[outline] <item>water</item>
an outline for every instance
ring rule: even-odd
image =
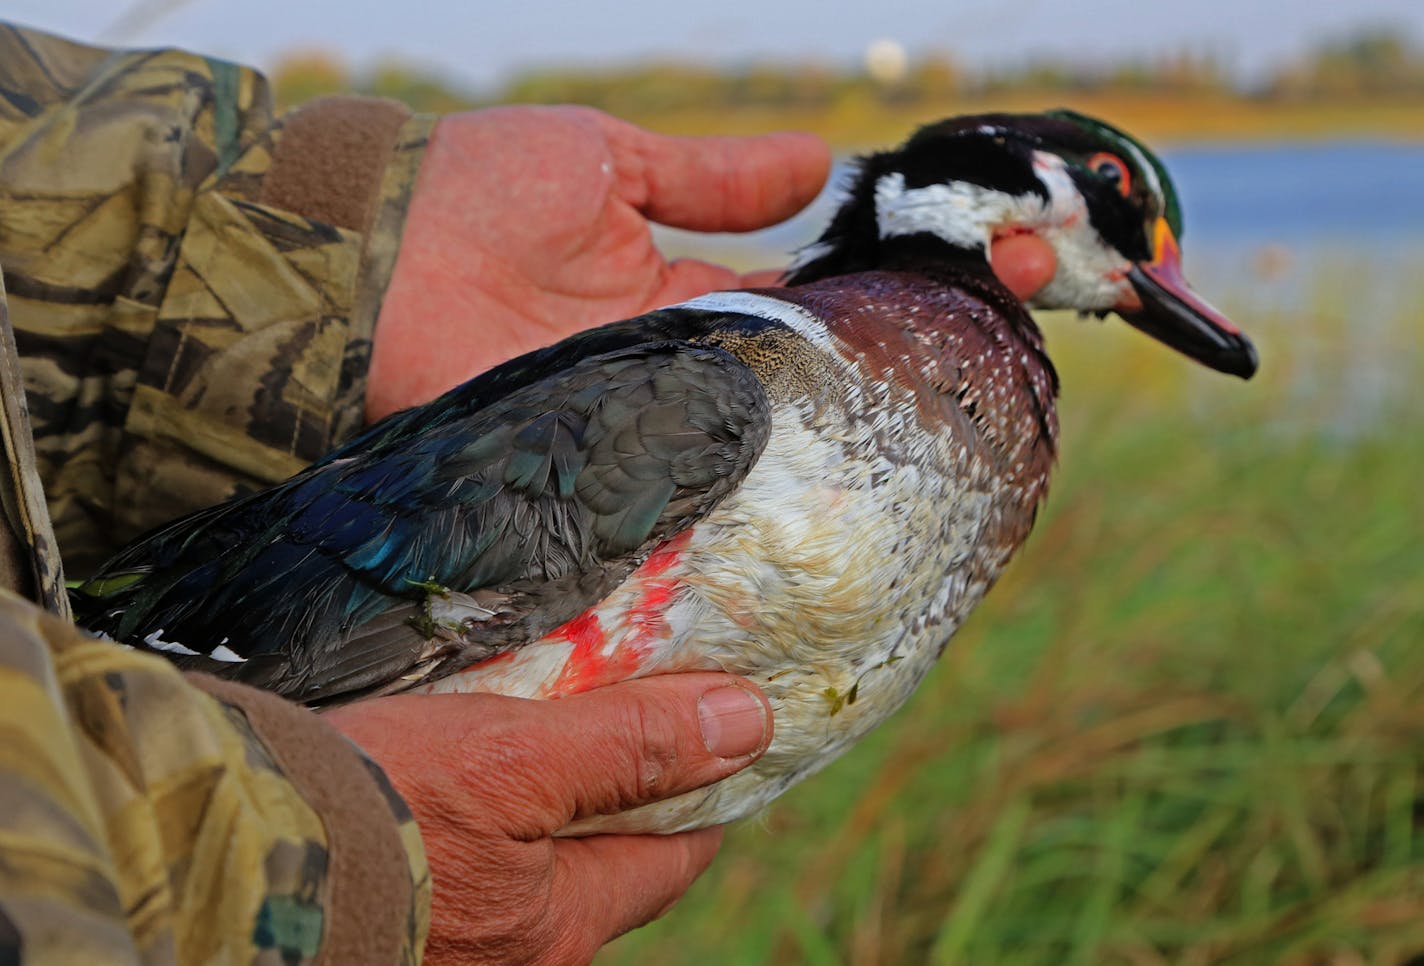
[[[1298,145],[1216,146],[1178,149],[1163,156],[1181,195],[1184,217],[1183,251],[1188,269],[1200,285],[1231,292],[1263,287],[1262,296],[1281,307],[1318,296],[1322,278],[1330,276],[1392,282],[1417,275],[1424,266],[1424,144],[1351,142]],[[1398,310],[1398,299],[1417,299],[1418,291],[1391,285],[1361,286],[1358,304],[1362,312],[1388,314]]]
[[[1397,245],[1417,246],[1424,242],[1424,144],[1350,143],[1194,147],[1164,152],[1163,157],[1181,196],[1185,217],[1184,243],[1241,247],[1277,244],[1299,249],[1345,247],[1388,250]]]

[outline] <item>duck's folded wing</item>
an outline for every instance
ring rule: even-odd
[[[552,368],[495,400],[467,389],[479,403],[454,417],[449,396],[402,415],[280,486],[172,523],[121,552],[74,595],[80,623],[124,642],[165,653],[180,664],[243,680],[304,700],[319,701],[411,686],[543,635],[587,609],[623,580],[656,546],[707,513],[744,478],[766,444],[770,409],[757,376],[727,352],[679,340],[622,348]]]

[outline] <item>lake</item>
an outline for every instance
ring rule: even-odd
[[[1295,145],[1198,147],[1165,152],[1163,157],[1178,186],[1187,215],[1187,236],[1194,241],[1232,246],[1275,244],[1307,248],[1344,246],[1388,249],[1401,243],[1417,245],[1424,241],[1424,144],[1364,143]]]

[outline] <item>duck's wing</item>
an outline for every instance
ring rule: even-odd
[[[498,368],[428,405],[398,414],[292,479],[274,488],[171,523],[123,550],[73,595],[80,624],[132,645],[160,651],[183,666],[215,672],[311,702],[411,686],[544,635],[600,600],[660,544],[704,515],[739,484],[764,448],[770,423],[768,402],[756,374],[727,351],[682,340],[643,341],[625,324],[620,334],[603,332],[591,345],[616,348],[591,356],[564,344]],[[642,335],[667,335],[662,323]]]

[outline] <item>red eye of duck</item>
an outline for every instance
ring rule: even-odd
[[[1112,154],[1104,152],[1100,152],[1089,158],[1087,165],[1089,169],[1115,187],[1121,195],[1125,197],[1131,192],[1131,176],[1126,164],[1119,158]]]

